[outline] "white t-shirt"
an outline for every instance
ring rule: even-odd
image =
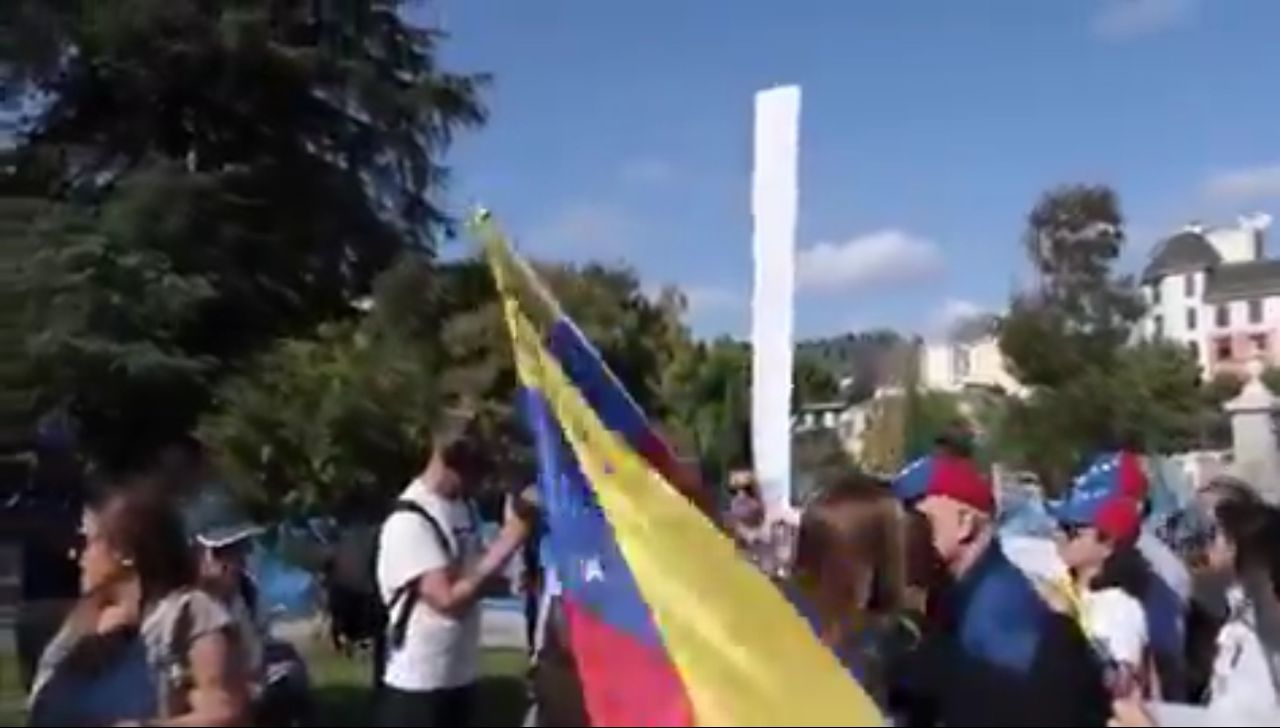
[[[403,645],[398,649],[390,648],[383,681],[392,688],[416,692],[464,686],[477,680],[480,649],[480,609],[476,604],[459,619],[439,613],[417,598],[406,632]],[[451,561],[432,525],[413,512],[395,512],[388,518],[380,533],[377,567],[377,579],[383,602],[389,605],[395,593],[401,586],[415,581],[428,572],[450,567]],[[399,497],[419,504],[434,517],[450,541],[449,550],[455,557],[453,563],[465,568],[479,558],[481,550],[479,526],[465,500],[446,499],[430,490],[419,480],[414,480]],[[388,618],[394,623],[399,605]]]
[[[1124,664],[1139,671],[1145,666],[1145,655],[1149,640],[1145,613],[1140,602],[1118,587],[1096,590],[1091,590],[1082,595],[1083,617],[1090,639],[1107,660]]]

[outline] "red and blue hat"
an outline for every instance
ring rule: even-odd
[[[994,513],[996,504],[993,488],[971,460],[946,454],[933,454],[913,461],[904,467],[894,478],[891,484],[892,491],[900,499],[906,502],[914,502],[929,496],[946,497],[987,513]]]
[[[1136,455],[1129,452],[1101,454],[1092,460],[1090,465],[1074,479],[1071,491],[1064,500],[1050,504],[1049,511],[1059,522],[1077,526],[1093,526],[1116,542],[1136,539],[1141,525],[1141,503],[1146,494],[1147,480]]]
[[[1106,489],[1124,496],[1138,502],[1145,501],[1148,490],[1148,481],[1139,455],[1130,451],[1100,453],[1092,459],[1089,465],[1073,480],[1073,488],[1085,487]]]

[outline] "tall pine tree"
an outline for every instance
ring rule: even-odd
[[[212,383],[279,337],[310,331],[321,321],[348,316],[381,270],[408,248],[431,253],[450,225],[440,197],[448,176],[442,158],[456,131],[484,122],[478,93],[486,78],[447,72],[436,61],[439,33],[409,23],[410,3],[394,0],[11,0],[0,4],[0,87],[12,112],[0,173],[0,194],[36,197],[57,204],[35,229],[41,254],[29,271],[41,392],[46,399],[70,402],[100,453],[123,460],[191,423],[208,404]]]

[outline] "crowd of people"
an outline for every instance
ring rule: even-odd
[[[1223,478],[1203,490],[1179,518],[1192,525],[1164,544],[1145,528],[1146,479],[1131,453],[1106,454],[1074,480],[1072,491],[1050,509],[1056,524],[1055,559],[1062,573],[1030,562],[1000,536],[993,488],[966,455],[944,441],[937,452],[913,462],[889,483],[854,474],[836,474],[802,511],[791,570],[777,579],[816,632],[898,725],[1280,725],[1280,514],[1245,483]],[[745,555],[762,564],[759,493],[741,485],[735,492],[729,522]]]
[[[1136,459],[1126,453],[1100,455],[1051,511],[1057,529],[1053,567],[1032,564],[1001,532],[993,486],[963,450],[946,441],[888,481],[846,470],[827,473],[795,523],[771,522],[749,468],[728,474],[726,507],[714,516],[746,558],[777,584],[799,615],[896,725],[1280,725],[1280,515],[1245,483],[1221,479],[1198,493],[1176,538],[1144,527],[1146,483]],[[186,442],[166,452],[145,475],[105,484],[71,486],[55,445],[47,444],[41,494],[24,520],[46,524],[26,552],[33,577],[18,627],[32,725],[281,725],[297,722],[307,706],[306,666],[287,646],[273,641],[255,611],[257,600],[245,560],[256,529],[225,495],[205,487],[210,476],[198,443]],[[367,567],[376,586],[375,723],[388,726],[469,724],[480,667],[482,597],[511,560],[524,556],[530,576],[531,725],[589,725],[551,559],[543,558],[536,488],[508,497],[497,537],[484,538],[472,497],[486,467],[481,446],[463,431],[437,434],[425,466],[383,514]],[[75,527],[50,530],[52,522],[75,521]]]

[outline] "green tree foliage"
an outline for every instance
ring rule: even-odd
[[[220,388],[220,410],[205,421],[201,434],[214,448],[241,497],[263,515],[332,512],[354,492],[388,496],[420,467],[439,408],[438,393],[431,372],[393,342],[368,336],[353,324],[325,325],[314,339],[281,340],[244,375],[231,379]]]
[[[794,360],[793,383],[793,410],[808,403],[829,402],[837,400],[841,393],[838,380],[829,369],[805,356],[797,354]]]
[[[282,341],[241,374],[219,388],[219,409],[203,423],[205,436],[234,473],[234,480],[259,510],[277,514],[335,509],[355,492],[389,499],[424,463],[433,427],[446,407],[460,407],[473,413],[495,467],[489,486],[502,487],[532,476],[532,457],[514,409],[516,379],[507,328],[487,267],[476,258],[436,267],[423,256],[411,254],[380,276],[367,315],[359,321],[324,326],[314,338]],[[638,397],[656,402],[658,384],[672,354],[662,343],[683,330],[666,300],[646,297],[634,273],[626,269],[591,266],[539,266],[552,290]]]
[[[850,402],[861,402],[871,397],[879,386],[900,380],[896,379],[902,351],[911,346],[895,331],[881,329],[845,334],[834,337],[800,341],[797,346],[797,362],[803,359],[825,369],[836,381],[851,380],[842,393]]]
[[[751,397],[752,350],[749,344],[724,337],[708,342],[693,342],[686,336],[668,350],[675,351],[660,395],[666,407],[662,417],[670,433],[685,452],[697,455],[709,471],[719,477],[730,468],[750,465]],[[843,395],[832,372],[803,350],[797,352],[793,374],[793,412],[808,404],[838,402]],[[802,447],[798,440],[793,446],[798,449]]]
[[[1274,393],[1280,393],[1280,368],[1274,367],[1269,367],[1263,371],[1261,376],[1263,383]]]
[[[374,277],[406,249],[430,253],[449,223],[438,200],[447,175],[441,159],[454,134],[485,119],[477,94],[486,78],[449,73],[435,61],[440,34],[408,25],[399,1],[242,0],[217,4],[200,0],[13,0],[0,5],[0,88],[19,114],[0,172],[0,196],[36,197],[58,204],[39,226],[41,257],[29,273],[33,287],[32,329],[43,333],[37,345],[44,398],[72,403],[96,449],[119,456],[113,433],[134,432],[139,436],[185,428],[208,403],[211,384],[277,339],[308,334],[321,322],[351,316],[353,302],[368,294]]]
[[[1242,376],[1230,371],[1218,371],[1205,385],[1205,396],[1211,404],[1219,406],[1239,395],[1244,385],[1245,381]]]
[[[217,359],[187,345],[202,306],[214,295],[206,277],[176,271],[169,258],[156,250],[129,245],[117,230],[114,203],[99,217],[65,203],[54,208],[34,229],[41,246],[24,267],[28,282],[28,349],[38,369],[46,406],[69,401],[96,451],[113,455],[112,464],[134,457],[134,446],[157,442],[165,433],[180,432],[191,424],[191,414],[205,404],[208,381],[217,367]]]
[[[0,452],[24,447],[35,424],[38,405],[35,370],[27,349],[26,305],[28,290],[24,269],[27,260],[37,252],[36,238],[30,234],[34,222],[47,206],[42,200],[26,198],[0,199]]]
[[[1116,195],[1107,187],[1069,186],[1049,191],[1030,213],[1024,246],[1041,280],[1036,290],[1016,297],[1001,327],[1001,348],[1015,375],[1032,390],[1026,401],[1012,401],[995,428],[996,450],[1019,466],[1035,470],[1050,487],[1061,485],[1081,458],[1096,450],[1131,446],[1151,451],[1177,451],[1195,441],[1203,426],[1205,395],[1199,388],[1198,367],[1188,351],[1167,341],[1128,345],[1143,307],[1132,281],[1112,272],[1124,243],[1123,220]]]
[[[750,461],[750,403],[751,348],[745,344],[725,337],[709,342],[696,344],[675,361],[664,394],[670,408],[666,420],[668,430],[686,452],[699,454],[710,471],[720,477],[731,467],[748,465]]]

